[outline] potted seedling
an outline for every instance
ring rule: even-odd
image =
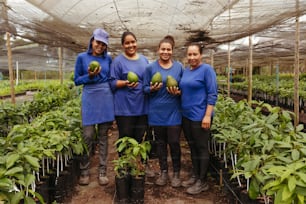
[[[127,203],[129,202],[130,182],[130,177],[129,170],[130,162],[128,156],[124,155],[121,156],[117,159],[113,160],[114,166],[114,170],[116,174],[115,176],[116,196],[120,204],[121,203]]]
[[[118,160],[114,160],[115,166],[116,177],[121,177],[128,174],[130,175],[129,188],[129,195],[131,202],[143,203],[144,197],[144,192],[145,170],[145,165],[144,161],[148,160],[148,155],[151,149],[151,145],[149,141],[143,141],[139,144],[134,138],[128,137],[124,137],[117,140],[115,144],[116,145],[116,149],[120,156],[119,156]],[[117,192],[119,190],[116,185]]]

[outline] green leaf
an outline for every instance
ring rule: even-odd
[[[253,176],[253,172],[244,172],[244,177],[247,179],[252,177]]]
[[[144,161],[147,160],[148,154],[144,152],[141,152],[141,157]]]
[[[28,186],[32,184],[35,180],[35,176],[32,174],[27,174],[25,177],[25,185]]]
[[[12,196],[11,203],[12,204],[19,204],[20,202],[24,197],[24,191],[19,191],[21,192],[18,192]]]
[[[19,154],[14,153],[9,155],[8,156],[6,160],[6,167],[7,169],[11,168],[20,157]]]
[[[300,148],[300,150],[299,148],[300,152],[302,152],[303,155],[306,156],[306,148]]]
[[[0,180],[0,191],[8,191],[12,189],[13,187],[13,181],[11,179],[7,178],[3,178],[1,179]]]
[[[303,130],[304,129],[304,125],[302,124],[298,124],[300,125],[296,126],[296,131],[299,132]]]
[[[261,161],[257,158],[258,159],[251,160],[242,164],[242,167],[243,165],[245,171],[252,171],[256,169],[260,162]]]
[[[295,174],[304,182],[306,183],[306,174],[301,172],[296,172]]]
[[[135,156],[139,155],[140,148],[138,146],[134,148],[133,149],[133,155]]]
[[[137,146],[138,144],[138,142],[133,138],[129,138],[128,141],[130,143],[134,146]]]
[[[36,203],[32,197],[25,197],[24,200],[25,201],[24,204],[36,204]]]
[[[297,185],[295,192],[295,193],[299,195],[304,195],[302,196],[306,197],[306,187],[298,187]]]
[[[293,192],[295,190],[296,184],[296,180],[295,176],[290,176],[288,179],[288,188],[290,192]]]
[[[291,156],[294,161],[298,160],[300,157],[300,152],[298,151],[299,150],[293,149],[291,153]]]
[[[283,117],[289,121],[291,121],[292,118],[291,117],[288,111],[282,111],[282,113]]]
[[[40,167],[39,160],[39,159],[30,155],[24,155],[24,157],[28,163],[32,166],[36,168],[39,168]]]
[[[282,201],[286,201],[288,199],[292,196],[293,192],[290,192],[290,191],[287,185],[285,186],[284,187],[282,193]]]
[[[117,149],[118,152],[121,152],[126,148],[126,144],[124,143],[120,143]]]
[[[6,172],[5,173],[6,176],[14,176],[16,173],[21,172],[23,171],[23,167],[17,166],[15,167],[14,167],[10,169]]]
[[[290,157],[289,156],[287,157],[281,156],[277,156],[276,158],[286,164],[293,162],[292,161]]]
[[[292,147],[292,145],[291,144],[286,142],[279,141],[275,143],[279,145],[277,146],[280,148],[286,148],[291,149]]]
[[[278,117],[278,113],[274,113],[274,114],[268,116],[266,122],[270,124],[275,122],[275,121]]]
[[[259,196],[260,190],[259,192],[259,187],[258,183],[256,179],[251,179],[251,180],[248,192],[249,197],[254,200],[255,199]]]
[[[304,204],[304,195],[298,194],[297,193],[298,203],[299,204]]]
[[[296,189],[299,185],[299,187],[306,187],[306,183],[301,180],[297,180],[296,183]]]
[[[267,190],[271,188],[272,187],[277,186],[281,184],[281,180],[279,179],[276,180],[268,181],[264,186],[262,189],[263,190]]]
[[[289,178],[290,174],[293,173],[294,170],[292,169],[287,169],[281,176],[281,181],[285,181],[284,180]]]
[[[276,193],[275,197],[274,198],[274,203],[276,203],[280,204],[282,201],[282,194],[283,188],[280,188]]]

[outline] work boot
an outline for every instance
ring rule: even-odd
[[[107,185],[109,183],[109,179],[107,177],[105,172],[103,172],[99,174],[99,184],[102,185]]]
[[[171,186],[175,188],[178,187],[182,186],[181,185],[181,181],[179,172],[175,172],[174,171],[173,176],[171,183]]]
[[[204,191],[207,191],[209,188],[209,186],[207,182],[204,182],[199,179],[195,182],[195,184],[188,188],[186,189],[188,190],[186,190],[188,194],[192,194],[193,195],[198,194]]]
[[[192,175],[189,179],[182,182],[182,186],[185,187],[189,187],[193,185],[196,181],[196,179],[195,175]]]
[[[160,176],[159,177],[156,181],[155,184],[161,186],[163,186],[167,184],[168,178],[168,172],[164,170],[165,171],[162,171]]]
[[[152,178],[155,177],[155,173],[147,163],[145,169],[145,174],[148,178]]]
[[[80,186],[81,185],[88,185],[90,180],[90,179],[89,175],[81,175],[78,182]]]

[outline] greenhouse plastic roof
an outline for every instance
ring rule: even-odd
[[[176,42],[175,57],[182,61],[185,54],[185,47],[188,42],[198,42],[205,46],[207,56],[214,53],[214,66],[227,66],[228,45],[230,41],[231,63],[236,66],[246,66],[249,53],[248,39],[243,38],[252,35],[254,47],[253,56],[253,65],[267,64],[272,60],[277,60],[290,65],[294,64],[296,37],[296,17],[299,17],[299,49],[301,61],[306,59],[306,0],[275,0],[271,1],[263,0],[102,0],[13,0],[0,0],[0,7],[1,17],[0,21],[1,35],[8,31],[16,37],[30,40],[32,48],[18,44],[13,42],[13,59],[19,61],[24,68],[31,69],[37,69],[37,65],[41,66],[45,64],[51,69],[57,67],[57,47],[64,47],[64,68],[73,69],[75,57],[75,53],[85,50],[90,36],[93,30],[98,27],[104,28],[110,35],[109,50],[114,57],[122,51],[121,44],[121,34],[127,30],[134,32],[138,40],[139,51],[152,60],[156,58],[156,52],[159,42],[164,36],[169,34],[174,36]],[[7,68],[7,64],[3,63],[6,56],[5,40],[1,40],[1,54],[0,69]],[[38,59],[35,65],[34,57]]]

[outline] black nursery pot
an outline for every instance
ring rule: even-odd
[[[240,191],[240,195],[239,196],[241,202],[247,204],[258,204],[260,203],[256,200],[251,200],[253,199],[249,198],[248,193],[246,189],[244,189]]]
[[[131,202],[129,203],[136,204],[143,204],[144,202],[144,194],[145,180],[145,176],[142,176],[138,177],[131,177],[131,183],[130,200]]]
[[[38,182],[35,184],[37,185],[36,190],[36,192],[40,194],[42,197],[45,203],[50,203],[49,198],[49,185],[48,180],[44,181]]]
[[[116,192],[116,196],[118,203],[119,204],[128,204],[129,202],[130,184],[130,175],[127,175],[123,177],[115,177]]]

